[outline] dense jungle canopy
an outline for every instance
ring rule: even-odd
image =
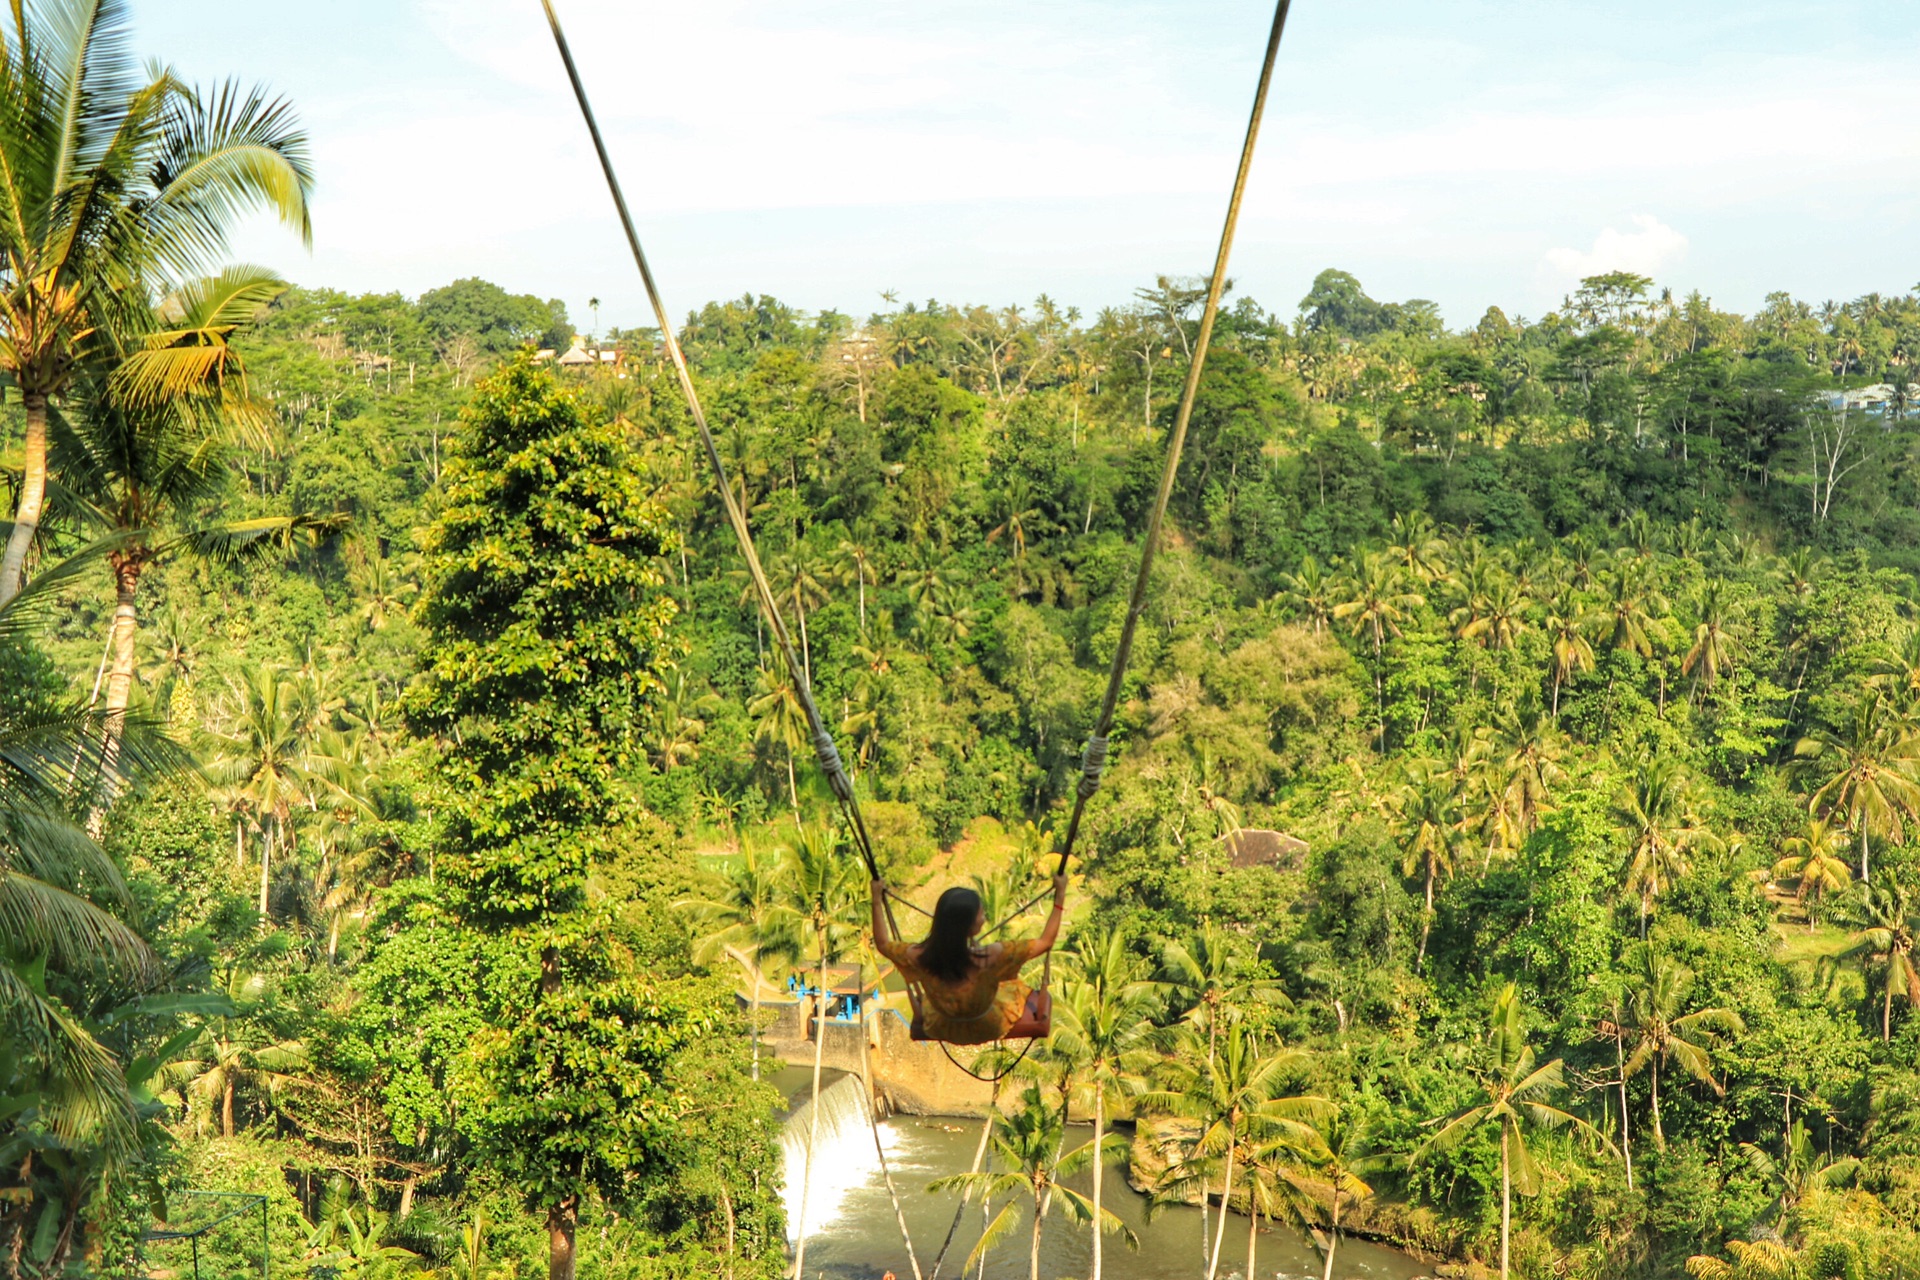
[[[1498,1267],[1505,1184],[1517,1275],[1896,1277],[1920,1267],[1920,977],[1915,966],[1920,810],[1920,426],[1911,410],[1920,303],[1912,294],[1812,305],[1781,294],[1743,316],[1623,272],[1590,279],[1538,321],[1493,309],[1457,332],[1425,301],[1382,302],[1330,269],[1288,315],[1234,293],[1209,356],[1105,788],[1092,806],[1057,983],[1067,1028],[1023,1063],[1004,1148],[1050,1168],[1062,1150],[1028,1141],[1069,1092],[1124,1123],[1177,1113],[1210,1125],[1171,1178],[1252,1182],[1268,1216],[1318,1225],[1363,1197],[1393,1207],[1405,1241]],[[146,1273],[136,1236],[192,1188],[265,1194],[275,1265],[357,1276],[534,1274],[553,1262],[603,1277],[784,1274],[776,1093],[759,1078],[743,973],[864,954],[865,879],[845,850],[654,332],[578,334],[562,306],[469,278],[413,299],[251,283],[189,344],[220,351],[220,385],[142,402],[119,369],[85,370],[47,395],[47,499],[20,595],[0,608],[0,919],[7,920],[0,1097],[0,1255],[17,1275]],[[680,334],[819,697],[841,735],[891,877],[917,894],[974,874],[999,904],[1034,892],[1091,723],[1193,337],[1203,282],[1168,276],[1108,309],[910,303],[858,318],[749,296],[693,311]],[[236,1221],[207,1240],[209,1265],[242,1274],[257,1243]],[[1299,856],[1235,860],[1244,831],[1274,829],[1305,843]],[[9,512],[21,493],[28,417],[8,394]]]

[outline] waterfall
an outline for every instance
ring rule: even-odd
[[[824,1078],[818,1099],[805,1093],[785,1123],[781,1138],[784,1160],[783,1200],[789,1234],[793,1233],[799,1214],[803,1179],[807,1174],[807,1144],[816,1107],[819,1113],[818,1148],[811,1167],[812,1189],[807,1205],[806,1229],[810,1237],[833,1222],[842,1213],[848,1194],[864,1186],[878,1174],[878,1161],[869,1127],[867,1090],[859,1076],[847,1073],[829,1083]]]

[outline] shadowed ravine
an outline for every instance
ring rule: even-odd
[[[807,1273],[836,1280],[877,1280],[888,1271],[905,1280],[910,1274],[869,1131],[863,1089],[854,1075],[823,1078],[818,1153],[808,1211]],[[978,1135],[977,1118],[901,1116],[881,1120],[881,1136],[924,1269],[930,1265],[950,1222],[955,1201],[952,1193],[928,1193],[930,1181],[969,1169]],[[1139,1236],[1140,1248],[1131,1251],[1110,1237],[1104,1260],[1105,1280],[1188,1280],[1200,1274],[1200,1214],[1195,1208],[1169,1207],[1148,1224],[1146,1198],[1129,1188],[1117,1163],[1104,1181],[1106,1204]],[[1320,1280],[1322,1261],[1312,1244],[1287,1227],[1262,1227],[1256,1267],[1261,1280]],[[1335,1276],[1357,1280],[1406,1280],[1431,1273],[1431,1267],[1401,1252],[1347,1239],[1336,1256]],[[779,1080],[798,1101],[783,1133],[789,1230],[799,1209],[800,1181],[810,1119],[809,1072],[790,1068]],[[1044,1277],[1084,1276],[1089,1269],[1089,1231],[1055,1212],[1044,1231],[1040,1268]],[[1021,1215],[1020,1229],[988,1256],[985,1273],[989,1280],[1023,1280],[1027,1273],[1027,1215]],[[955,1278],[983,1228],[984,1217],[975,1206],[964,1217],[941,1275]],[[1220,1277],[1245,1276],[1246,1220],[1236,1215],[1229,1223],[1220,1266]],[[1086,1191],[1091,1178],[1083,1173],[1068,1183]]]

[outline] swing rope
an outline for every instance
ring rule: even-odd
[[[744,511],[736,498],[670,318],[654,278],[552,0],[540,0],[593,145],[683,395],[696,427],[733,533],[747,567],[752,587],[807,723],[811,744],[872,881],[883,881],[852,781],[813,696],[807,669],[800,660],[760,559]],[[1056,875],[1066,874],[1088,801],[1099,790],[1107,761],[1110,736],[1139,621],[1145,607],[1152,568],[1181,457],[1224,286],[1226,272],[1290,0],[1277,1],[1197,335],[1153,507],[1143,537],[1140,561],[1097,721],[1083,749],[1073,809],[1059,852]],[[942,1048],[949,1060],[975,1078],[994,1085],[1022,1063],[1036,1041],[1028,1039],[1018,1058],[998,1075],[984,1076],[959,1063],[943,1041]],[[881,905],[892,934],[900,936],[892,908],[896,894],[884,892]],[[1042,992],[1051,981],[1051,953],[1043,970]],[[919,1011],[920,994],[908,983],[909,1002]],[[1037,897],[1010,920],[1041,900]]]

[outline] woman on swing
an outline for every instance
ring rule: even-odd
[[[1044,993],[1034,993],[1017,977],[1023,965],[1053,948],[1062,922],[1067,885],[1066,875],[1055,875],[1052,911],[1038,937],[974,947],[972,941],[987,925],[979,894],[970,888],[949,888],[937,901],[926,941],[915,945],[891,938],[887,925],[884,882],[872,881],[872,926],[876,949],[894,964],[905,982],[921,987],[924,998],[915,1018],[914,1037],[967,1046],[1045,1034]]]

